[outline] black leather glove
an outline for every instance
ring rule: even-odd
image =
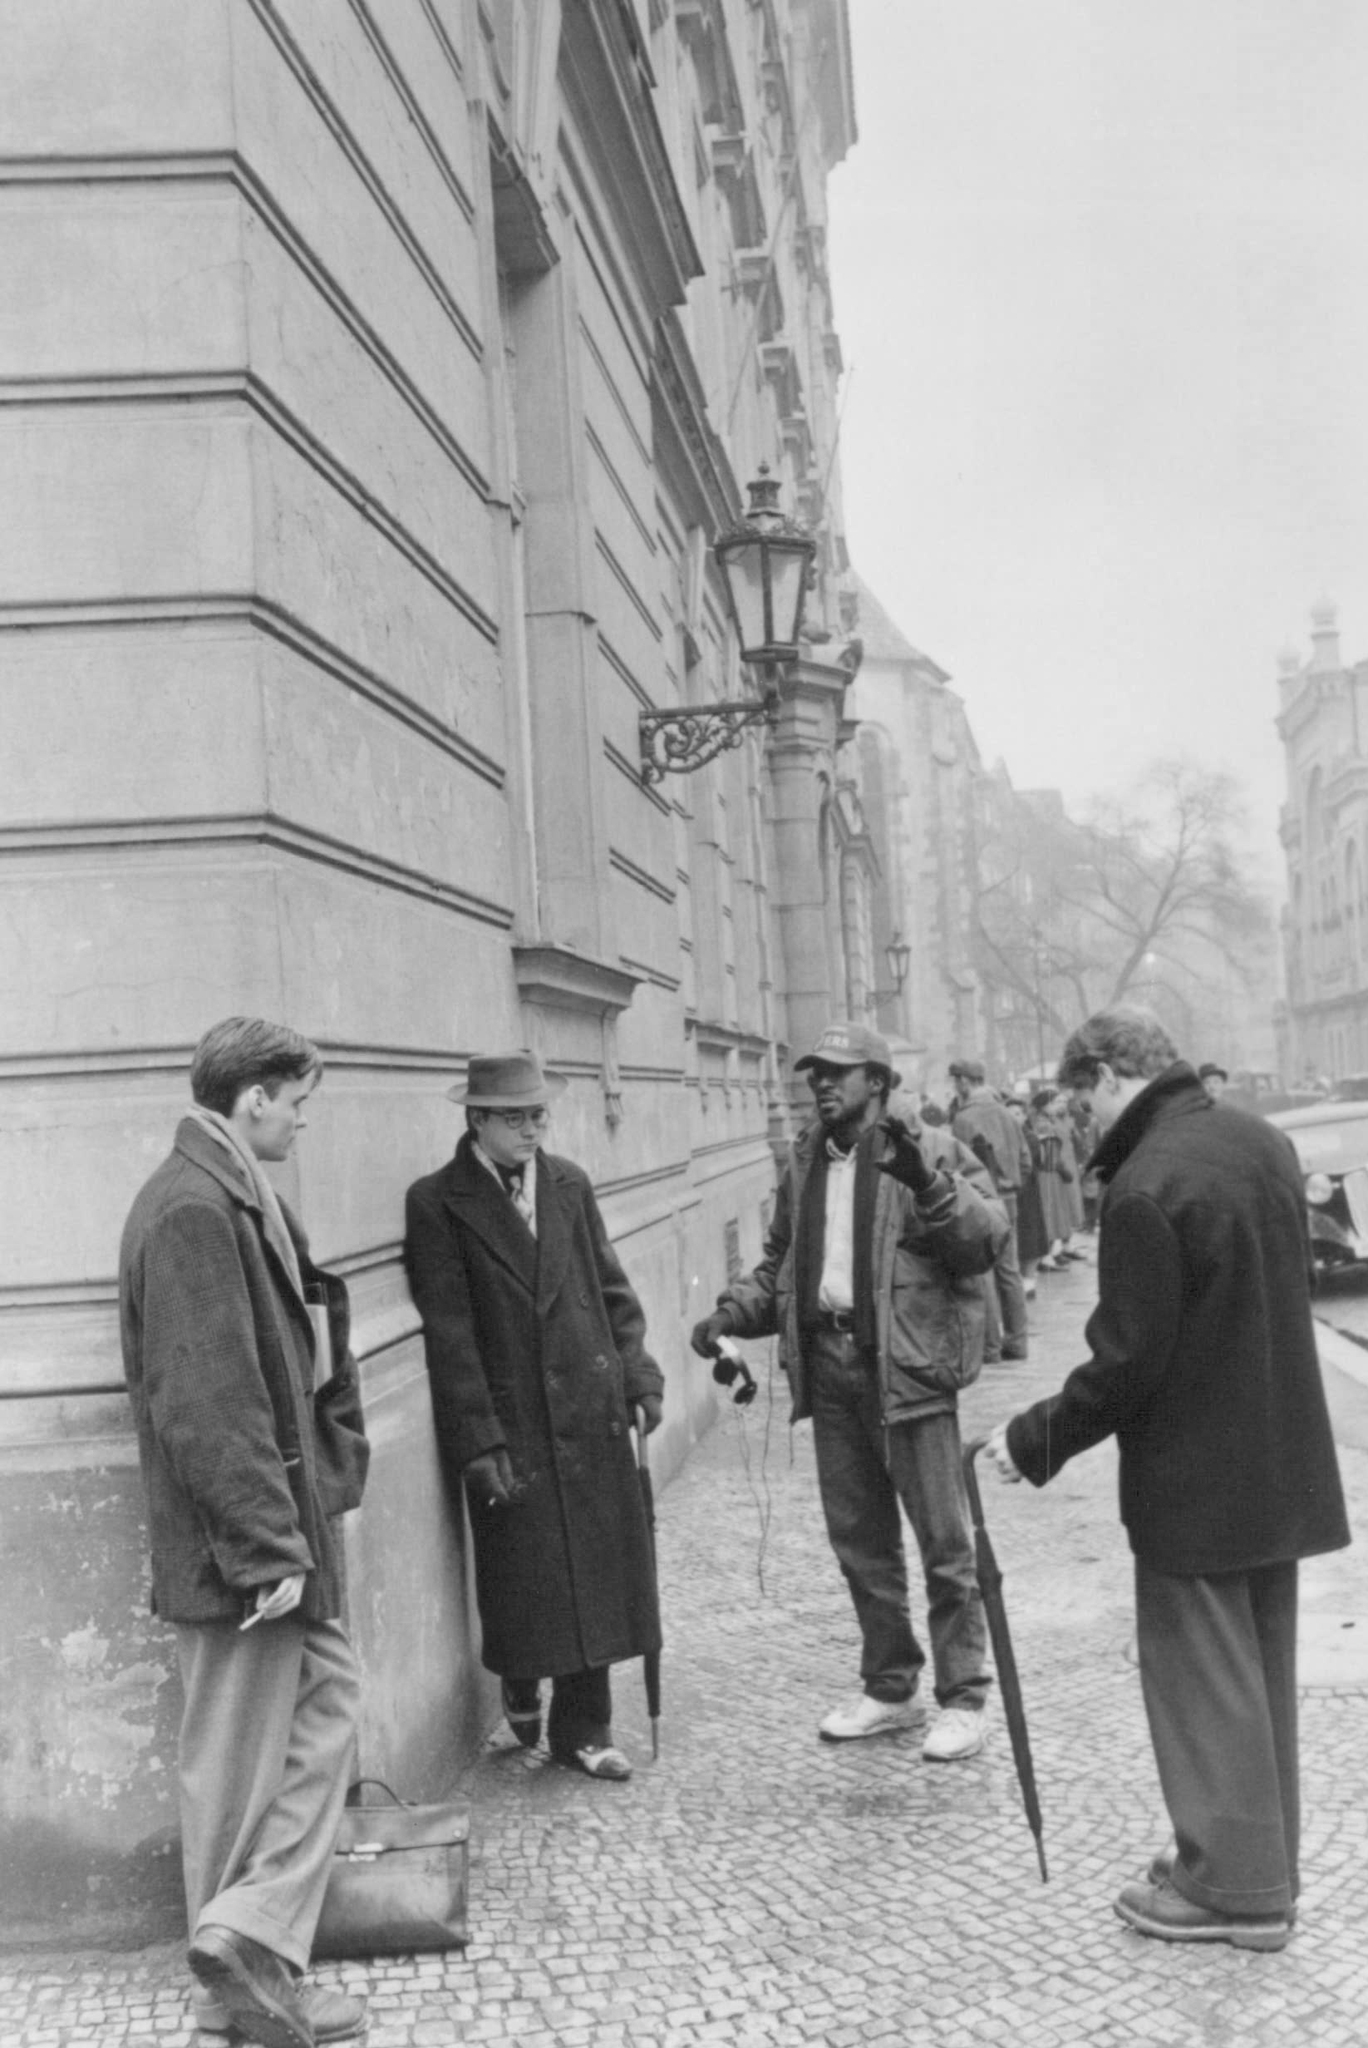
[[[462,1475],[473,1503],[490,1507],[511,1505],[516,1501],[521,1490],[514,1476],[512,1465],[506,1449],[500,1448],[471,1459],[463,1468]]]
[[[936,1184],[937,1176],[926,1164],[919,1145],[905,1124],[894,1115],[881,1119],[880,1128],[887,1138],[890,1150],[877,1163],[879,1170],[908,1187],[916,1197],[926,1194]]]
[[[702,1319],[695,1325],[690,1337],[691,1347],[699,1357],[710,1358],[717,1356],[717,1338],[731,1333],[730,1318],[716,1311]]]

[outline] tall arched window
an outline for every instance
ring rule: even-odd
[[[1345,953],[1353,978],[1357,981],[1362,967],[1363,942],[1361,862],[1357,842],[1351,839],[1345,849],[1343,875],[1343,902]]]
[[[1328,926],[1329,912],[1327,880],[1324,869],[1324,822],[1322,772],[1316,767],[1307,780],[1304,814],[1304,855],[1308,881],[1307,902],[1310,925],[1305,958],[1313,974],[1324,968],[1328,957]]]

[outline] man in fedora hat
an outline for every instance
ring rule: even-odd
[[[890,1117],[887,1097],[899,1085],[886,1039],[862,1025],[830,1025],[795,1069],[807,1072],[818,1115],[794,1144],[761,1262],[750,1276],[732,1283],[691,1335],[694,1350],[708,1356],[722,1334],[755,1337],[778,1333],[792,1396],[792,1420],[813,1419],[820,1493],[831,1544],[850,1589],[863,1641],[861,1695],[829,1712],[818,1731],[826,1741],[850,1740],[922,1726],[926,1715],[917,1689],[925,1655],[912,1629],[899,1501],[913,1526],[924,1569],[938,1717],[922,1754],[937,1762],[969,1757],[981,1748],[986,1642],[964,1486],[956,1411],[958,1390],[978,1375],[984,1338],[984,1279],[1007,1236],[1008,1221],[982,1165],[948,1130]]]
[[[645,1317],[607,1236],[588,1178],[580,1168],[541,1149],[562,1079],[546,1075],[533,1054],[519,1053],[471,1058],[466,1085],[448,1093],[465,1107],[467,1128],[450,1163],[414,1184],[407,1197],[406,1265],[422,1321],[440,1454],[455,1498],[463,1486],[470,1508],[485,1666],[501,1676],[505,1710],[514,1733],[529,1748],[541,1738],[541,1679],[553,1680],[547,1734],[552,1757],[598,1778],[625,1779],[631,1766],[611,1739],[610,1665],[659,1650],[661,1638],[649,1537],[629,1434],[632,1421],[649,1434],[661,1419],[663,1377],[644,1347]]]

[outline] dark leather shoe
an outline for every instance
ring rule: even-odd
[[[197,1930],[188,1952],[189,1968],[226,2014],[231,2027],[262,2048],[316,2048],[314,2031],[301,2003],[292,1973],[283,1959],[267,1947],[227,1927],[207,1925]]]
[[[1177,1860],[1177,1848],[1171,1844],[1168,1848],[1156,1855],[1148,1866],[1147,1882],[1154,1885],[1171,1881],[1172,1873]],[[1294,1901],[1287,1911],[1286,1916],[1289,1927],[1295,1927],[1297,1922],[1297,1907]]]
[[[541,1738],[542,1722],[540,1687],[537,1681],[526,1682],[503,1679],[501,1683],[502,1706],[506,1720],[519,1745],[528,1749],[536,1748]]]
[[[365,2029],[367,2010],[365,2001],[330,1986],[313,1985],[300,1990],[300,2002],[313,2031],[317,2048],[329,2048],[334,2044],[354,2039]],[[201,2032],[226,2036],[234,2031],[233,2024],[225,2008],[216,2001],[209,2000],[201,1988],[199,1997],[192,1999],[192,2019]]]
[[[1124,1886],[1113,1905],[1119,1917],[1141,1934],[1169,1941],[1202,1942],[1223,1941],[1240,1948],[1264,1951],[1282,1950],[1289,1940],[1291,1929],[1287,1915],[1227,1914],[1189,1902],[1165,1879],[1158,1882],[1139,1881]]]

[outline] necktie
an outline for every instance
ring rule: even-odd
[[[510,1170],[504,1174],[505,1185],[517,1211],[530,1228],[534,1225],[534,1210],[525,1188],[523,1167]]]

